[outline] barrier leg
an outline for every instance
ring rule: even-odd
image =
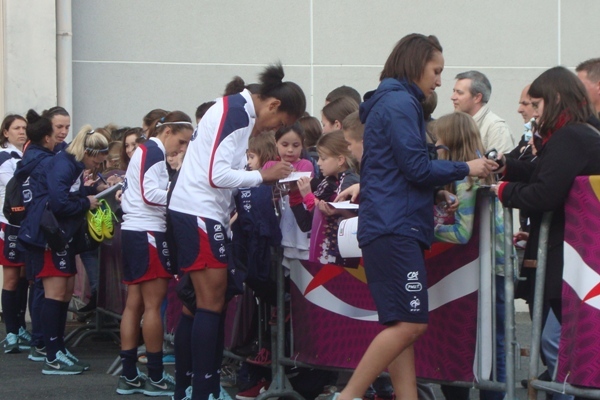
[[[263,400],[276,397],[288,397],[300,400],[305,400],[302,396],[293,389],[285,374],[284,365],[280,362],[285,353],[284,349],[285,341],[285,301],[284,268],[281,262],[283,258],[282,249],[278,248],[276,253],[277,267],[276,265],[277,275],[277,325],[271,330],[272,344],[272,382],[269,388],[255,399],[258,400]]]
[[[532,337],[530,355],[529,372],[528,399],[533,400],[537,399],[537,390],[531,382],[537,379],[538,373],[538,365],[540,354],[540,347],[542,326],[544,291],[546,265],[548,244],[549,228],[552,217],[552,213],[548,212],[543,215],[539,238],[537,260],[536,280],[535,282],[533,312],[532,325]]]
[[[512,245],[513,223],[512,210],[504,208],[504,247],[505,261],[504,270],[505,278],[504,282],[505,294],[505,324],[504,328],[505,332],[506,386],[506,399],[515,399],[515,383],[516,375],[515,354],[519,354],[516,350],[518,345],[516,340],[515,323],[514,290],[514,257]]]

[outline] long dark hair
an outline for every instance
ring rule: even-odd
[[[595,115],[590,102],[586,89],[574,73],[563,67],[557,66],[542,73],[539,77],[534,80],[529,89],[528,94],[531,98],[541,98],[544,102],[543,112],[538,121],[538,133],[544,138],[549,137],[556,129],[560,128],[559,124],[582,123],[586,123],[591,116]]]

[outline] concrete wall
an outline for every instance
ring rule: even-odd
[[[4,69],[3,84],[4,114],[11,113],[24,114],[30,107],[40,111],[56,105],[56,46],[55,7],[53,1],[25,0],[3,0],[4,12],[3,25],[4,41],[3,64]]]
[[[437,35],[443,45],[446,61],[437,116],[452,111],[450,96],[456,73],[475,68],[489,76],[493,86],[490,106],[498,114],[506,118],[517,136],[522,130],[521,120],[516,111],[520,90],[544,70],[558,64],[573,67],[582,60],[600,55],[600,36],[592,34],[600,7],[597,0],[532,0],[525,2],[514,0],[495,1],[461,0],[451,2],[436,0],[419,2],[403,0],[367,1],[363,0],[227,1],[181,0],[174,2],[155,0],[78,0],[73,3],[74,59],[74,95],[75,127],[87,122],[97,125],[113,122],[123,125],[137,125],[146,111],[156,107],[183,110],[191,114],[197,105],[219,95],[230,78],[237,74],[252,83],[263,65],[278,60],[284,64],[288,78],[303,86],[309,100],[308,111],[319,115],[326,93],[341,84],[354,85],[361,93],[376,87],[381,68],[394,44],[407,33],[416,32]]]

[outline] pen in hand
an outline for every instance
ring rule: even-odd
[[[104,177],[99,173],[97,173],[98,176],[101,181],[106,185],[108,185],[108,184]]]

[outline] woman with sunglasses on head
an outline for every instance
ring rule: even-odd
[[[122,237],[123,249],[127,245],[128,251],[123,252],[124,283],[128,285],[126,305],[121,321],[121,358],[123,370],[118,382],[117,393],[122,394],[142,393],[149,396],[165,396],[174,394],[174,378],[164,372],[163,363],[163,326],[161,316],[161,305],[166,295],[168,282],[172,277],[166,234],[166,219],[167,191],[169,184],[166,157],[175,156],[185,151],[192,135],[193,129],[190,117],[181,111],[172,111],[151,126],[148,131],[149,140],[137,147],[128,166],[121,199],[123,212]],[[140,334],[140,323],[143,317],[143,323],[141,330],[146,348],[148,376],[144,375],[136,368],[138,343]]]
[[[281,65],[273,65],[266,68],[260,76],[257,93],[251,93],[239,78],[240,93],[221,98],[206,112],[193,136],[182,165],[177,183],[174,188],[169,206],[169,213],[173,228],[173,236],[178,246],[177,260],[180,271],[189,273],[196,297],[196,310],[189,310],[185,307],[176,332],[175,354],[176,358],[176,384],[175,399],[190,398],[188,386],[193,387],[191,398],[204,400],[224,397],[220,387],[219,374],[222,359],[225,299],[227,284],[228,243],[230,218],[233,208],[233,195],[236,188],[257,186],[264,182],[273,182],[292,173],[292,164],[283,160],[267,170],[245,171],[248,138],[263,131],[292,125],[305,112],[306,100],[302,89],[294,82],[283,82],[284,73]]]
[[[73,293],[76,270],[75,259],[74,236],[80,231],[87,210],[98,208],[98,200],[88,192],[83,183],[83,173],[85,169],[93,169],[104,163],[108,150],[108,142],[105,136],[92,130],[90,126],[84,126],[68,147],[53,157],[48,157],[48,153],[54,148],[51,124],[47,124],[48,119],[43,117],[38,119],[45,129],[50,125],[50,132],[39,132],[36,149],[37,153],[31,155],[38,157],[45,155],[45,159],[36,166],[30,175],[29,183],[33,198],[26,206],[26,216],[19,233],[19,240],[25,243],[27,254],[27,268],[32,268],[36,277],[42,280],[45,294],[41,312],[41,323],[46,349],[46,355],[42,373],[48,375],[68,375],[79,374],[88,369],[90,364],[82,363],[65,348],[64,335],[68,307]],[[40,226],[46,208],[52,212],[69,242],[62,248],[49,249],[47,237]],[[25,152],[24,164],[31,150]]]

